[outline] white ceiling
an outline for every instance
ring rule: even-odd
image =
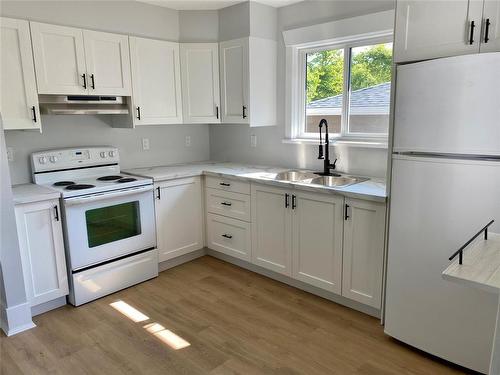
[[[142,2],[178,10],[214,10],[224,8],[239,3],[245,2],[247,0],[135,0]],[[258,0],[257,2],[275,7],[280,7],[303,1],[301,0]]]

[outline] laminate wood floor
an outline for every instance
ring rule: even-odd
[[[161,273],[157,278],[77,308],[66,306],[35,317],[36,328],[9,338],[0,336],[1,374],[191,374],[362,374],[367,375],[390,374],[458,374],[462,372],[408,347],[386,336],[377,319],[371,317],[208,256],[196,260]],[[109,304],[122,300],[121,306],[132,306],[146,317],[132,311],[124,311],[132,317],[125,316]]]

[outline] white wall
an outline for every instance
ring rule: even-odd
[[[394,8],[394,1],[307,1],[284,7],[278,9],[278,36],[278,126],[252,129],[244,125],[211,125],[210,130],[210,144],[211,158],[215,160],[224,160],[256,164],[309,168],[322,168],[322,161],[317,159],[317,146],[305,145],[283,144],[282,140],[285,136],[285,48],[283,42],[282,31],[344,18],[358,16]],[[339,146],[332,148],[331,153],[337,155],[340,159],[338,165],[339,169],[351,173],[385,178],[387,161],[387,151],[383,149],[370,149]],[[236,19],[241,19],[239,15],[249,11],[241,5],[232,6],[228,15]],[[252,28],[244,24],[240,31],[257,34],[256,27]],[[257,137],[257,148],[250,148],[250,137],[254,133]],[[219,29],[222,38],[228,30],[222,30],[222,24]],[[241,32],[231,29],[231,33],[241,36]],[[220,16],[221,23],[223,14],[221,11]]]
[[[13,185],[31,181],[30,172],[29,153],[40,150],[61,147],[110,144],[119,148],[123,168],[205,160],[209,159],[209,132],[208,125],[185,125],[145,126],[135,130],[110,128],[103,120],[103,116],[42,116],[43,134],[33,131],[5,131],[7,146],[14,149],[15,161],[9,163]],[[189,14],[169,9],[130,1],[3,1],[0,4],[0,15],[4,16],[79,27],[176,41],[180,39],[184,41],[202,40],[207,41],[216,41],[218,37],[218,12],[196,12]],[[149,151],[142,151],[141,138],[149,138],[151,147]],[[191,135],[191,147],[185,147],[185,135]],[[179,28],[179,18],[186,23]]]

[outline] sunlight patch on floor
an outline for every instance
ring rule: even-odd
[[[190,343],[182,338],[171,331],[166,329],[161,325],[157,323],[150,323],[152,324],[145,325],[144,328],[173,349],[176,350],[182,349],[186,347],[190,346]]]
[[[111,305],[112,307],[136,323],[145,321],[149,319],[150,318],[138,310],[121,300],[109,304]]]

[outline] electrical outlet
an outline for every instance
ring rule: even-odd
[[[257,146],[257,136],[253,134],[250,137],[250,144],[252,148],[256,148]]]
[[[14,149],[11,147],[7,147],[7,158],[9,162],[13,162],[14,160]]]
[[[146,151],[150,149],[150,142],[149,138],[142,138],[142,147],[143,151]]]
[[[191,145],[191,136],[186,136],[185,139],[185,145],[186,147],[190,147]]]

